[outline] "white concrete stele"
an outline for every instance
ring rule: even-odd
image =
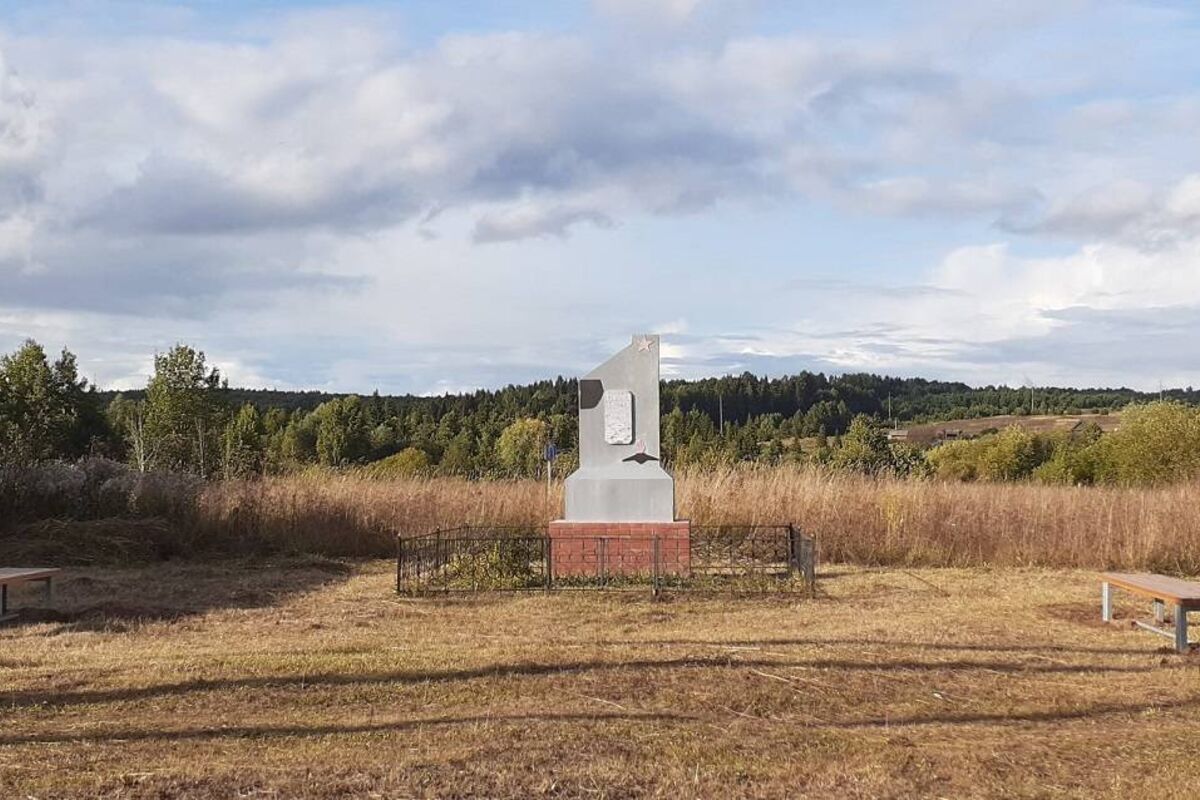
[[[660,456],[659,336],[638,334],[629,345],[580,380],[579,443],[580,468],[566,480],[565,520],[596,522],[672,522],[675,518],[673,478],[661,467]]]

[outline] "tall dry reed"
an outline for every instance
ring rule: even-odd
[[[555,485],[552,499],[548,498],[545,484],[535,481],[471,481],[451,478],[386,480],[369,479],[357,476],[310,473],[302,475],[245,482],[230,481],[211,484],[201,494],[189,523],[217,541],[231,544],[233,550],[280,549],[336,555],[369,556],[393,553],[396,535],[413,535],[461,525],[536,525],[544,523],[561,503],[561,486]]]
[[[792,521],[817,538],[823,559],[858,563],[942,566],[1037,566],[1150,569],[1189,573],[1200,572],[1200,487],[1192,484],[1156,489],[1041,486],[1032,484],[946,483],[868,477],[812,470],[752,469],[681,475],[677,485],[681,514],[706,522],[745,521],[755,522]]]
[[[1191,484],[1159,489],[1056,487],[1021,484],[967,484],[923,482],[784,468],[731,469],[677,475],[678,514],[699,524],[793,522],[818,539],[822,560],[884,565],[973,566],[981,565],[1151,569],[1200,573],[1200,487]],[[236,549],[284,549],[338,555],[385,555],[392,552],[395,534],[414,534],[462,524],[525,525],[542,523],[559,515],[563,488],[534,481],[479,482],[451,479],[374,480],[347,476],[308,475],[215,484],[202,491],[190,521],[195,535],[229,543]]]

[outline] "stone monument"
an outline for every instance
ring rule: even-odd
[[[660,459],[659,336],[637,334],[629,345],[579,381],[579,469],[565,481],[565,518],[550,523],[554,568],[557,574],[583,574],[600,567],[614,574],[648,571],[651,567],[656,539],[661,569],[666,572],[687,572],[690,560],[689,523],[675,519],[674,478],[662,468]]]

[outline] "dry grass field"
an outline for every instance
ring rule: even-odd
[[[344,562],[311,558],[281,562],[236,561],[68,571],[56,612],[34,612],[26,623],[0,629],[0,798],[551,797],[1194,797],[1200,768],[1200,660],[1169,653],[1157,637],[1098,622],[1098,582],[1091,571],[826,566],[816,600],[685,596],[657,602],[642,594],[489,595],[455,600],[398,598],[389,561]]]
[[[818,539],[823,560],[876,565],[933,566],[1028,566],[1147,569],[1188,574],[1200,573],[1200,486],[1191,483],[1156,489],[1046,486],[1029,484],[962,484],[882,478],[781,467],[719,470],[677,474],[678,514],[699,524],[795,522]],[[394,551],[394,536],[465,524],[539,525],[557,516],[562,504],[560,483],[548,497],[544,482],[471,481],[451,479],[375,481],[353,476],[304,475],[258,481],[217,483],[207,487],[179,528],[192,538],[226,543],[232,552],[281,549],[341,556],[384,556]]]
[[[1105,432],[1112,432],[1120,426],[1121,420],[1120,410],[1107,414],[1037,415],[1008,415],[950,420],[933,423],[925,423],[906,426],[907,435],[904,440],[926,444],[944,438],[948,432],[964,437],[977,437],[989,431],[999,431],[1011,426],[1016,426],[1037,434],[1067,433],[1081,425],[1095,425]]]

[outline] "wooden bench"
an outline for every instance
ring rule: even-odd
[[[44,584],[44,597],[47,605],[51,604],[53,597],[52,581],[62,570],[55,568],[0,568],[0,622],[15,618],[18,614],[9,612],[8,601],[8,591],[10,586],[34,582],[40,582]]]
[[[1200,583],[1153,574],[1107,573],[1102,576],[1102,617],[1105,622],[1112,622],[1112,591],[1117,588],[1152,600],[1155,620],[1161,626],[1165,621],[1165,604],[1169,603],[1174,606],[1174,628],[1170,630],[1135,620],[1136,625],[1151,632],[1173,639],[1177,651],[1186,652],[1189,648],[1187,615],[1189,611],[1200,610]]]

